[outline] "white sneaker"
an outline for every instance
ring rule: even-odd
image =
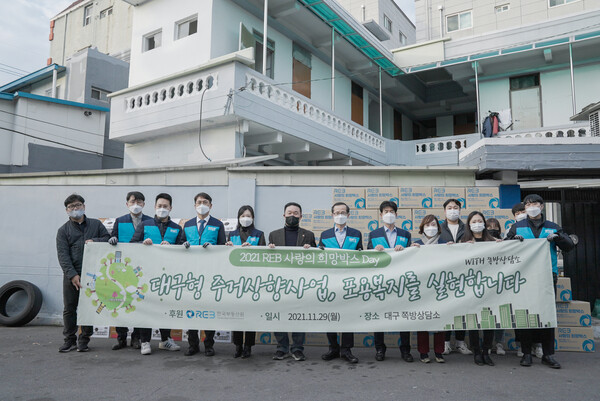
[[[472,354],[472,351],[468,349],[468,348],[464,341],[457,341],[456,350],[462,354],[464,355],[468,355]]]
[[[452,348],[450,343],[449,341],[445,341],[443,355],[448,355],[452,352]]]
[[[141,345],[141,354],[144,355],[150,355],[151,353],[151,349],[150,342],[142,342]]]
[[[181,347],[178,345],[169,337],[166,341],[163,341],[159,342],[159,349],[161,349],[171,351],[179,351]]]
[[[517,357],[523,357],[524,354],[523,353],[521,348],[519,346],[517,349]]]
[[[537,344],[534,351],[534,355],[538,358],[541,359],[543,355],[543,350],[541,344]]]
[[[499,355],[505,355],[506,352],[505,351],[503,347],[502,343],[497,343],[496,346],[496,354]]]

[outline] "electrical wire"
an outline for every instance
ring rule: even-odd
[[[207,86],[202,93],[200,101],[199,120],[199,131],[198,140],[200,149],[204,157],[210,162],[212,162],[212,161],[206,154],[202,146],[202,139],[201,141],[202,135],[202,120],[203,102],[204,96],[206,92],[209,88]]]
[[[98,134],[93,132],[75,128],[43,120],[38,119],[31,117],[22,115],[4,110],[0,110],[1,113],[9,114],[17,117],[43,123],[61,128],[69,129],[69,130],[81,132],[87,134],[104,137],[104,134]]]

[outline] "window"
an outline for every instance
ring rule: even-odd
[[[176,27],[175,32],[176,36],[175,40],[180,39],[197,33],[198,21],[197,15],[192,16],[176,23]]]
[[[145,35],[143,39],[143,52],[149,51],[153,49],[157,48],[161,46],[162,36],[162,31],[160,30],[155,32]]]
[[[515,77],[510,78],[510,90],[514,90],[525,89],[533,87],[537,87],[540,85],[539,80],[539,74],[529,74],[531,75],[526,75]]]
[[[472,11],[471,10],[463,12],[456,14],[447,16],[447,32],[451,32],[466,29],[472,28]]]
[[[400,30],[399,35],[399,40],[401,45],[406,45],[407,39],[407,38]]]
[[[308,98],[311,98],[311,80],[312,58],[311,53],[293,42],[293,50],[292,54],[293,58],[292,73],[292,89]]]
[[[93,5],[91,4],[87,6],[85,6],[84,11],[83,26],[86,26],[90,24],[91,23],[91,19],[92,9]]]
[[[107,96],[110,92],[105,91],[97,88],[92,87],[91,90],[91,98],[94,99],[105,102],[108,102],[108,98]]]
[[[575,2],[580,0],[549,0],[549,7],[553,7],[562,5]]]
[[[263,38],[262,34],[256,31],[253,31],[253,35],[255,40],[255,70],[262,73],[263,65]],[[272,79],[274,78],[274,59],[275,43],[271,39],[267,39],[267,61],[266,75]]]
[[[495,7],[495,13],[501,13],[509,10],[510,8],[509,2],[505,4],[501,5]]]
[[[392,23],[391,19],[384,14],[384,26],[388,31],[392,32]]]
[[[113,11],[113,9],[114,8],[110,7],[106,9],[101,11],[100,14],[100,19],[102,19],[108,16],[112,15]]]

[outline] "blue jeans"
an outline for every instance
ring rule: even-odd
[[[290,352],[290,348],[289,339],[288,333],[284,332],[274,332],[277,342],[277,351],[281,351],[285,353]],[[305,341],[305,333],[292,332],[292,341],[291,352],[299,351],[303,351],[304,347],[303,345]]]

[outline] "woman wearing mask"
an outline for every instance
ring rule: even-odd
[[[500,223],[497,219],[493,218],[489,218],[486,222],[486,229],[493,237],[497,239],[501,239],[502,235],[500,227]],[[500,330],[495,330],[494,334],[495,350],[497,355],[505,355],[505,351],[502,344],[504,336],[504,329],[498,329]]]
[[[419,233],[423,236],[414,242],[412,245],[418,247],[426,245],[438,244],[441,232],[441,226],[436,216],[431,214],[424,217],[419,228]],[[420,361],[424,363],[430,363],[429,352],[429,332],[425,331],[419,331],[417,334],[417,345],[420,356]],[[445,360],[442,354],[444,351],[445,333],[441,332],[436,332],[434,335],[434,344],[435,362],[444,364]]]
[[[229,234],[229,240],[226,245],[231,246],[236,245],[244,247],[247,246],[267,246],[263,232],[255,228],[254,223],[254,211],[252,207],[248,205],[244,205],[239,209],[237,214],[238,224],[237,228]],[[244,332],[240,331],[233,331],[233,341],[236,347],[234,358],[240,357],[244,359],[251,357],[251,347],[255,345],[255,340],[256,332],[252,331],[245,332],[245,342],[244,339]]]
[[[475,211],[469,214],[465,228],[465,233],[461,241],[464,243],[470,243],[490,241],[495,241],[500,242],[501,240],[494,238],[488,231],[486,227],[486,222],[485,218],[481,212]],[[495,366],[489,355],[489,350],[491,349],[494,336],[494,330],[483,330],[483,345],[480,346],[479,330],[469,330],[469,334],[470,344],[474,354],[474,360],[477,365],[484,365]]]

